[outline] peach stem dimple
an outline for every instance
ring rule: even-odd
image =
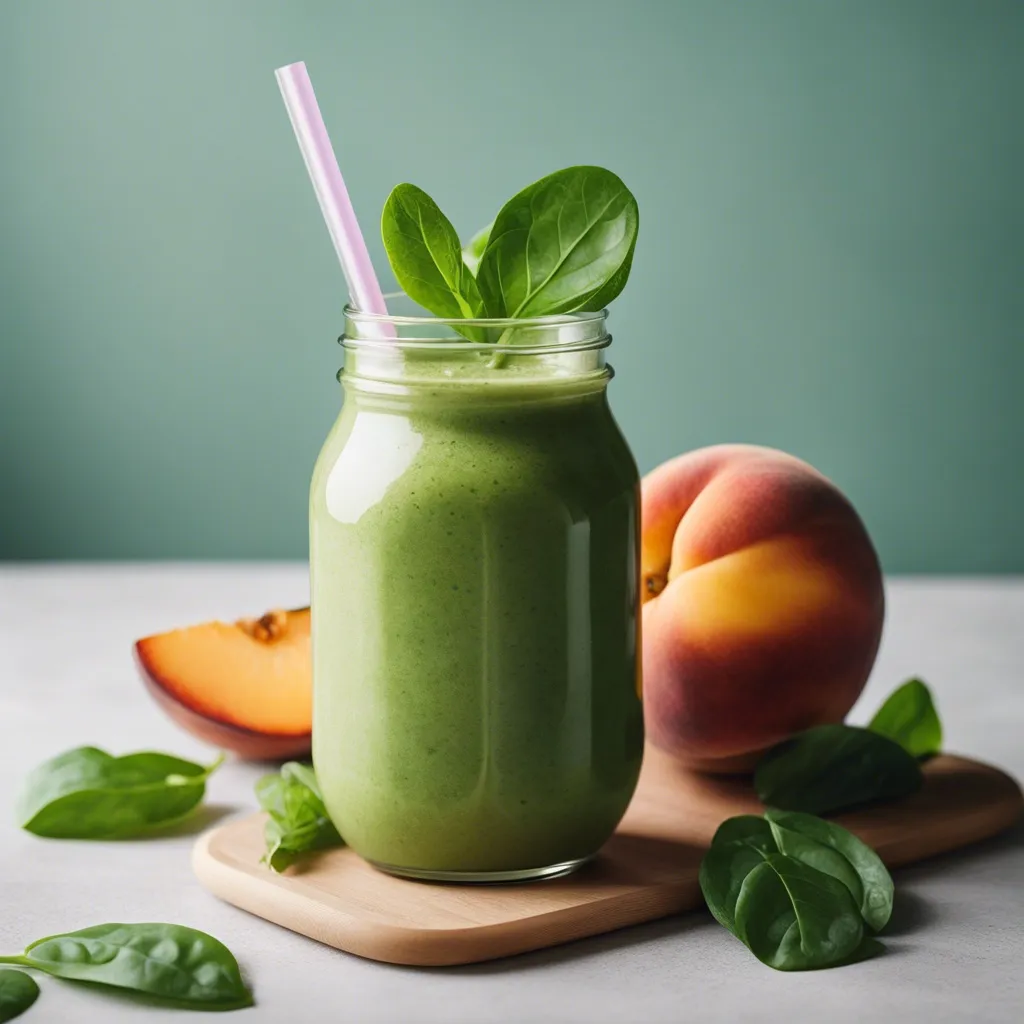
[[[644,589],[643,600],[645,601],[657,596],[665,589],[668,581],[668,575],[664,573],[659,574],[647,574],[644,579]]]

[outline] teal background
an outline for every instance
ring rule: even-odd
[[[519,187],[564,164],[598,162],[621,174],[641,203],[641,232],[631,283],[613,309],[613,404],[644,471],[687,448],[733,439],[771,444],[800,454],[834,478],[858,505],[890,571],[1024,571],[1024,128],[1024,4],[1016,2],[641,2],[224,2],[0,1],[0,338],[2,343],[0,557],[268,557],[305,555],[307,478],[339,403],[336,344],[345,288],[276,89],[274,67],[306,60],[378,269],[387,269],[376,222],[390,186],[408,179],[428,190],[467,236]]]

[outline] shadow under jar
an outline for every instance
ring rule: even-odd
[[[437,881],[515,881],[564,874],[589,860],[613,832],[634,792],[642,757],[643,731],[638,658],[638,476],[635,462],[607,404],[606,327],[602,312],[508,321],[445,321],[425,316],[377,316],[348,309],[345,325],[344,405],[315,466],[310,505],[315,767],[328,811],[347,843],[374,866],[397,875]]]

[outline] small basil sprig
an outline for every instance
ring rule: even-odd
[[[266,850],[263,860],[273,871],[280,872],[297,860],[302,853],[342,845],[343,841],[328,815],[315,774],[309,766],[296,762],[287,762],[281,768],[279,774],[268,774],[257,782],[255,789],[259,804],[269,815],[265,828]]]
[[[871,731],[887,737],[898,743],[914,757],[923,758],[939,753],[942,745],[942,726],[929,687],[919,678],[912,678],[896,689],[887,699],[875,714],[868,726]]]
[[[55,977],[124,989],[152,996],[174,1005],[196,1009],[226,1010],[252,1005],[252,996],[242,979],[237,961],[228,948],[212,936],[185,926],[163,923],[110,923],[48,937],[30,944],[22,955],[0,958],[0,962],[36,969]]]
[[[163,753],[142,752],[116,757],[92,746],[72,749],[41,764],[29,774],[18,802],[17,817],[23,828],[39,836],[70,839],[116,839],[133,837],[176,822],[188,815],[203,799],[206,781],[223,761],[223,755],[207,767]]]
[[[842,827],[808,815],[768,812],[765,817],[741,816],[725,821],[717,832],[700,868],[700,885],[709,908],[717,920],[747,945],[762,962],[779,970],[800,970],[835,966],[874,955],[882,947],[865,933],[865,925],[876,931],[887,922],[891,911],[893,886],[887,871],[875,852]]]
[[[0,1024],[15,1019],[31,1007],[38,997],[39,989],[34,979],[22,971],[3,968],[0,972]]]

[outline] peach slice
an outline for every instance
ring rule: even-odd
[[[274,609],[257,619],[242,619],[235,623],[211,622],[146,637],[135,643],[136,659],[146,686],[155,700],[174,721],[199,739],[251,759],[279,759],[309,756],[312,719],[312,694],[309,608],[287,611]]]

